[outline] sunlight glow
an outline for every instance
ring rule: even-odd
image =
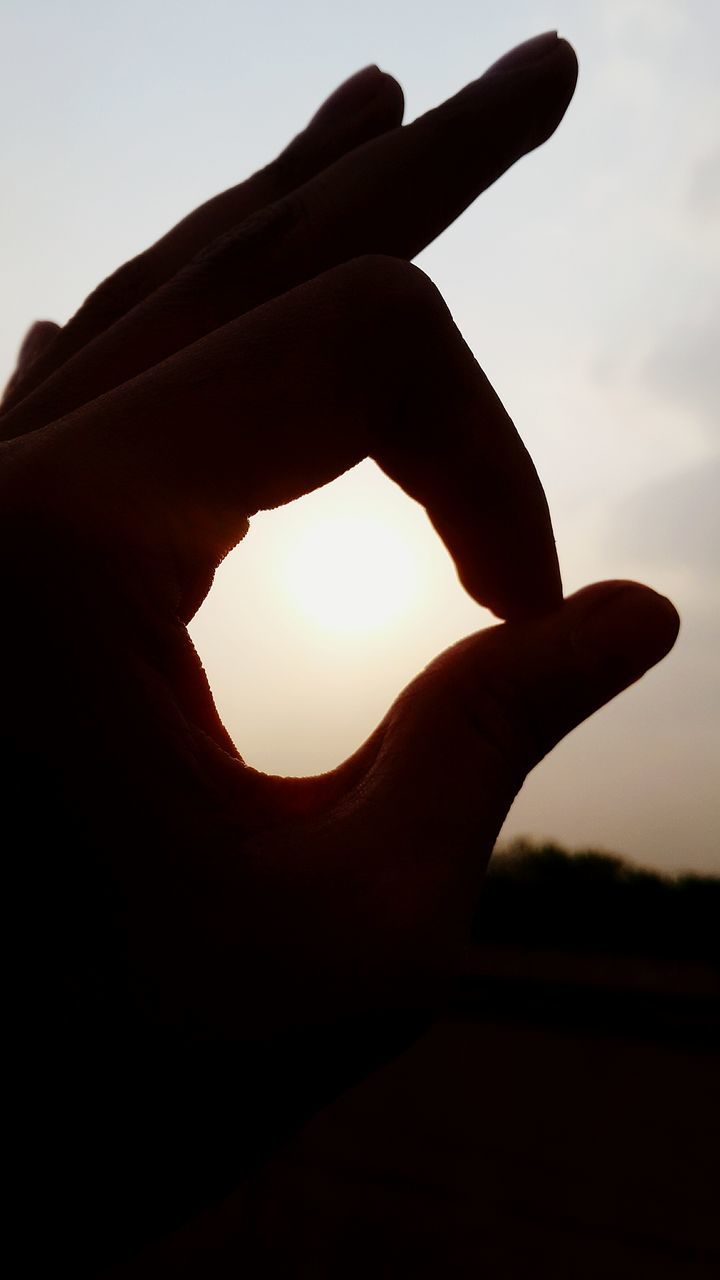
[[[417,564],[412,549],[399,530],[385,518],[369,515],[336,516],[317,525],[311,525],[292,549],[285,566],[286,586],[296,608],[309,621],[323,629],[347,634],[381,629],[399,618],[418,601],[419,591]]]

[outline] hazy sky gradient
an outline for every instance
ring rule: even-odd
[[[674,654],[644,681],[576,732],[536,771],[513,809],[506,830],[617,850],[653,866],[720,870],[720,526],[720,361],[720,86],[717,75],[720,6],[712,0],[504,0],[504,4],[409,0],[166,3],[128,0],[121,6],[81,0],[0,0],[0,89],[4,118],[0,377],[9,373],[20,337],[35,317],[66,320],[96,283],[207,196],[234,183],[277,153],[339,81],[371,61],[394,73],[405,88],[407,121],[455,91],[507,48],[538,31],[556,27],[575,45],[582,68],[576,98],[556,137],[505,177],[417,260],[442,291],[463,334],[514,417],[537,463],[551,501],[566,587],[605,577],[639,577],[673,597],[684,627]],[[458,588],[449,559],[418,509],[368,463],[334,485],[280,513],[256,518],[251,535],[230,559],[192,629],[229,728],[249,762],[281,773],[327,769],[360,743],[400,689],[438,650],[489,620]],[[387,629],[340,637],[307,622],[288,588],[289,552],[313,520],[376,510],[412,548],[421,591],[403,617]]]

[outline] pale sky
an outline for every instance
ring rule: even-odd
[[[513,416],[537,464],[549,496],[567,590],[606,577],[635,577],[672,596],[684,625],[674,653],[639,684],[571,735],[532,775],[511,813],[505,831],[620,852],[647,866],[720,871],[720,359],[720,78],[720,5],[713,0],[441,0],[249,0],[164,3],[159,0],[0,0],[0,97],[3,118],[1,231],[4,254],[0,316],[0,380],[9,374],[21,336],[35,318],[67,319],[97,282],[200,202],[266,163],[306,121],[334,85],[370,61],[393,73],[405,88],[407,121],[454,92],[510,46],[553,27],[577,48],[581,72],[576,96],[555,138],[512,170],[417,260],[442,292],[463,334]],[[228,728],[249,763],[279,773],[315,772],[335,765],[369,733],[398,692],[437,651],[490,620],[463,593],[422,512],[368,463],[332,486],[280,512],[260,516],[222,571],[192,630]],[[374,627],[333,629],[317,604],[299,594],[307,563],[352,523],[371,518],[377,538],[358,574],[398,562],[394,615]]]

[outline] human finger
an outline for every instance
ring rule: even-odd
[[[680,621],[672,603],[643,585],[618,581],[595,584],[572,595],[559,608],[543,616],[504,624],[466,638],[437,658],[399,698],[371,746],[371,763],[363,783],[364,801],[375,828],[373,843],[384,849],[390,831],[398,854],[404,846],[412,856],[413,875],[430,861],[436,874],[439,849],[448,872],[448,887],[462,894],[469,914],[473,909],[485,862],[513,800],[530,770],[573,729],[629,686],[666,655],[676,640]],[[468,879],[457,879],[458,860],[467,868]],[[362,749],[353,763],[356,773],[363,767]]]
[[[515,50],[455,97],[408,126],[391,131],[347,155],[287,197],[221,240],[108,331],[4,422],[5,437],[29,431],[59,413],[65,413],[167,357],[214,328],[342,262],[374,252],[410,260],[517,159],[551,134],[563,115],[574,89],[577,67],[573,50],[553,32]]]
[[[298,938],[304,962],[302,981],[320,1000],[349,1007],[366,998],[370,983],[377,1003],[408,1009],[417,998],[426,1009],[462,961],[486,864],[509,809],[527,774],[566,734],[641,677],[671,649],[678,632],[678,617],[671,603],[648,588],[629,582],[605,582],[583,589],[543,616],[507,623],[466,638],[436,659],[401,695],[369,741],[334,773],[314,779],[265,779],[276,800],[278,821],[260,838],[259,861],[264,866],[283,856],[292,888],[284,908],[274,899],[272,925],[283,919],[282,937],[291,938],[308,865],[317,929],[310,944],[307,933]],[[301,994],[284,983],[279,999],[291,1021]],[[209,987],[220,991],[229,966],[225,965]],[[302,813],[304,822],[293,829],[292,816]],[[370,965],[358,967],[357,956],[364,954]],[[224,998],[223,1007],[232,1011],[232,999]],[[328,971],[327,955],[338,959]]]
[[[341,156],[384,131],[398,126],[402,119],[404,102],[401,88],[392,76],[371,65],[349,78],[334,91],[315,114],[305,129],[269,164],[248,179],[202,204],[150,247],[117,270],[92,293],[63,330],[51,354],[16,381],[7,399],[7,407],[18,402],[70,357],[162,285],[209,243],[243,222],[261,208],[276,202]]]
[[[173,563],[185,565],[185,574],[214,567],[246,531],[252,514],[286,503],[334,479],[369,455],[411,496],[423,504],[454,559],[462,582],[473,597],[505,617],[554,606],[561,597],[559,571],[546,500],[534,467],[510,419],[459,334],[437,290],[418,269],[392,259],[369,258],[346,264],[233,322],[46,431],[44,447],[63,451],[62,475],[76,475],[77,502],[99,504],[105,524],[126,505],[129,531],[141,526],[154,544],[171,544]]]
[[[19,384],[20,379],[24,377],[30,367],[50,345],[60,331],[60,326],[54,322],[46,320],[41,320],[33,323],[24,338],[18,353],[15,368],[6,386],[0,403],[0,407],[13,396],[15,387]]]

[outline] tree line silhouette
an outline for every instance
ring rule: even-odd
[[[559,845],[518,839],[497,851],[491,862],[474,921],[473,936],[476,942],[524,947],[652,956],[668,960],[700,962],[720,966],[720,877],[690,873],[671,876],[639,868],[621,857],[591,850],[570,853]]]

